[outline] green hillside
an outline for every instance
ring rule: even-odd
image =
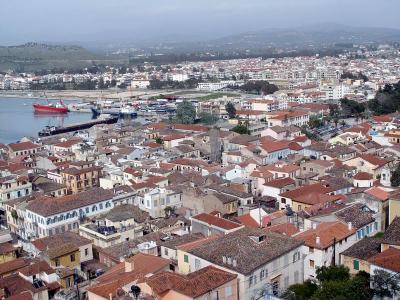
[[[0,73],[11,69],[20,72],[39,71],[37,70],[60,68],[72,69],[85,67],[95,64],[113,64],[124,63],[124,59],[97,54],[91,52],[79,46],[47,45],[48,44],[28,43],[27,44],[15,46],[0,46]]]

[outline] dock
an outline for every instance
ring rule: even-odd
[[[101,118],[93,120],[77,123],[60,127],[51,126],[47,126],[41,131],[37,134],[41,137],[54,135],[64,133],[72,132],[87,129],[93,127],[94,125],[105,124],[114,124],[118,122],[118,117],[109,117],[105,118]]]

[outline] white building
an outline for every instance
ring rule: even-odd
[[[324,266],[331,266],[334,261],[336,265],[341,263],[340,260],[340,253],[344,251],[351,246],[357,241],[356,234],[356,230],[352,228],[351,224],[347,225],[337,221],[335,222],[325,222],[318,225],[314,225],[312,229],[307,230],[296,235],[295,238],[304,242],[303,250],[304,260],[304,280],[312,279],[316,279],[316,268]]]
[[[139,208],[149,213],[152,218],[165,217],[165,210],[167,207],[174,208],[178,208],[182,206],[182,194],[180,193],[171,191],[164,188],[155,188],[142,195],[136,197],[135,201]]]
[[[301,253],[302,242],[286,236],[277,234],[267,233],[262,229],[243,228],[206,243],[188,251],[185,258],[189,267],[189,272],[193,272],[210,265],[238,275],[239,295],[239,299],[248,300],[259,299],[263,292],[267,290],[274,293],[276,295],[280,295],[290,285],[303,282],[303,259]],[[185,266],[179,266],[179,269],[185,269]]]
[[[112,190],[105,190],[101,188],[92,188],[92,189],[81,193],[54,198],[45,196],[40,197],[28,203],[25,215],[24,225],[27,237],[38,238],[49,236],[67,231],[78,231],[79,225],[84,218],[90,218],[109,211],[114,205],[113,199],[114,195]]]

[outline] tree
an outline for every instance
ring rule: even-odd
[[[175,208],[170,206],[166,206],[168,207],[165,207],[164,212],[166,217],[170,217],[171,215],[175,214]]]
[[[318,128],[323,126],[323,121],[319,118],[315,116],[311,116],[313,117],[310,117],[308,124],[310,128],[315,129],[313,128]]]
[[[344,281],[349,279],[350,278],[349,269],[346,267],[342,265],[338,266],[330,266],[328,267],[324,266],[317,268],[316,273],[316,277],[318,281],[322,283],[326,281],[334,281],[332,280],[340,281]]]
[[[201,112],[199,115],[200,122],[205,124],[208,125],[212,125],[216,123],[218,121],[219,117],[216,115],[206,112]]]
[[[373,295],[370,289],[368,280],[361,276],[355,276],[354,278],[347,280],[335,280],[327,281],[323,282],[314,295],[309,299],[314,300],[350,300],[348,299],[357,300],[365,300],[372,299]]]
[[[365,110],[365,105],[356,101],[347,99],[348,98],[344,98],[340,100],[342,110],[345,116],[357,116],[359,117]]]
[[[272,94],[277,91],[279,90],[277,86],[273,84],[271,84],[267,81],[260,80],[258,81],[249,81],[244,84],[244,85],[237,87],[239,86],[231,86],[232,89],[239,89],[246,92],[251,93],[268,95],[266,94]]]
[[[231,131],[241,134],[250,134],[250,132],[246,125],[240,123],[240,124],[237,125],[231,129]]]
[[[400,185],[400,163],[399,163],[396,168],[394,172],[392,173],[391,180],[391,186],[394,187],[399,187]]]
[[[155,142],[162,145],[164,141],[163,140],[161,137],[156,137],[155,140]]]
[[[374,293],[380,297],[387,297],[391,298],[400,291],[400,279],[398,274],[395,275],[383,270],[376,270],[373,275],[371,279],[372,284],[374,292]]]
[[[295,284],[291,286],[288,288],[289,292],[290,293],[284,293],[286,294],[282,297],[287,298],[291,299],[292,297],[291,296],[293,292],[295,295],[295,299],[310,299],[317,290],[318,286],[315,282],[308,280],[301,284]]]
[[[230,119],[231,119],[235,118],[236,114],[236,109],[234,105],[232,104],[234,103],[228,102],[225,106],[225,110],[226,110],[228,114]]]
[[[398,83],[391,85],[385,85],[385,87],[377,92],[375,98],[368,102],[368,107],[373,113],[377,115],[393,113],[400,109],[400,80]]]
[[[176,121],[183,124],[193,124],[195,120],[196,116],[196,112],[195,108],[191,102],[185,100],[185,101],[182,102],[178,104],[175,117]]]

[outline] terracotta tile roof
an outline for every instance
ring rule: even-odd
[[[285,141],[270,141],[266,142],[262,142],[260,146],[262,149],[269,153],[275,152],[280,150],[289,149],[289,142]]]
[[[350,222],[355,228],[360,228],[375,221],[374,214],[374,212],[368,208],[365,204],[361,203],[355,203],[355,204],[345,207],[334,214],[341,220],[346,223],[346,224]]]
[[[242,227],[243,225],[230,221],[226,219],[215,216],[210,214],[202,213],[192,217],[192,219],[194,219],[223,229],[228,230],[236,229]]]
[[[220,238],[220,236],[218,235],[213,235],[200,239],[190,242],[176,246],[177,249],[180,250],[185,251],[189,251],[205,244],[210,241]]]
[[[387,161],[374,155],[370,154],[363,154],[359,157],[375,166],[381,167],[388,163]]]
[[[21,151],[33,149],[39,148],[40,146],[29,141],[26,142],[14,143],[8,145],[8,146],[11,150],[15,152],[16,151]]]
[[[280,196],[286,198],[292,199],[296,199],[298,198],[306,195],[312,193],[316,194],[317,193],[322,194],[326,194],[330,193],[334,191],[332,188],[324,186],[320,183],[314,183],[316,184],[306,185],[302,186],[296,189],[282,193]]]
[[[349,230],[348,226],[340,222],[336,221],[337,222],[327,222],[317,225],[316,229],[310,229],[295,236],[295,238],[299,240],[304,241],[307,246],[320,249],[324,249],[329,247],[333,245],[334,238],[336,238],[336,243],[350,236],[357,231],[353,228]],[[318,244],[317,242],[317,237],[321,238]]]
[[[400,272],[400,249],[399,249],[391,247],[390,248],[378,254],[377,254],[368,260],[371,264],[390,270],[396,272]]]
[[[267,186],[278,188],[282,188],[289,185],[294,185],[296,181],[289,177],[283,177],[285,178],[280,178],[273,180],[270,181],[265,183],[264,185]]]
[[[102,188],[96,187],[87,191],[76,194],[59,197],[49,197],[45,196],[41,197],[29,202],[26,209],[45,217],[60,213],[61,213],[76,209],[103,201],[112,200],[113,196],[113,190],[106,190]]]
[[[237,217],[236,220],[241,224],[245,225],[246,227],[255,228],[259,228],[260,226],[257,222],[253,217],[251,217],[250,213],[249,213]]]
[[[55,247],[57,247],[61,244],[65,243],[69,243],[78,247],[86,245],[92,244],[92,241],[88,239],[83,237],[76,233],[74,232],[68,231],[66,232],[57,234],[50,237],[46,237],[37,239],[31,242],[35,247],[37,250],[42,251]]]
[[[50,248],[45,252],[47,252],[47,256],[51,259],[53,259],[72,253],[79,251],[79,248],[75,245],[71,243],[64,243]]]
[[[177,130],[187,131],[198,132],[205,132],[209,131],[209,128],[207,126],[194,124],[175,124],[174,127]]]
[[[281,223],[283,224],[278,224],[267,227],[264,229],[268,232],[273,232],[278,233],[289,236],[293,236],[295,234],[299,232],[299,230],[294,224],[288,223]]]
[[[194,299],[209,293],[211,291],[237,278],[237,274],[233,274],[222,270],[212,266],[208,266],[197,271],[191,273],[185,276],[176,273],[164,272],[156,274],[146,279],[146,282],[157,295],[163,295],[168,291],[172,290],[178,293]]]
[[[385,201],[389,199],[389,193],[382,189],[378,187],[373,187],[366,190],[365,189],[365,193],[374,197],[381,201]]]
[[[382,238],[382,243],[388,244],[391,245],[400,245],[400,217],[398,216],[396,217],[395,217],[386,230]]]
[[[366,237],[356,243],[343,252],[341,254],[345,256],[356,258],[366,261],[375,255],[381,252],[381,240],[376,238],[368,237]]]
[[[108,299],[111,293],[114,297],[116,294],[118,289],[137,280],[142,281],[147,274],[154,274],[163,270],[170,265],[170,260],[155,256],[142,253],[139,253],[125,260],[127,262],[121,262],[110,269],[104,274],[97,278],[96,277],[97,284],[89,288],[88,291]],[[128,265],[132,270],[126,269]]]
[[[82,139],[80,138],[75,138],[73,139],[67,140],[54,145],[54,146],[62,148],[69,148],[74,145],[78,144],[82,142]]]
[[[24,258],[17,258],[17,259],[0,264],[0,276],[11,273],[26,266],[33,261],[32,259]]]
[[[143,173],[141,171],[133,169],[134,168],[128,167],[126,168],[125,168],[123,172],[134,176],[137,177],[139,177],[143,175]]]
[[[358,180],[371,180],[373,179],[373,175],[369,173],[365,172],[358,172],[357,174],[353,176],[353,179]]]
[[[300,249],[303,242],[290,237],[275,233],[267,232],[263,229],[256,229],[245,227],[241,229],[223,236],[216,240],[211,241],[201,246],[189,251],[193,255],[206,260],[223,268],[247,275],[252,273],[259,268],[281,256],[295,249]],[[231,259],[224,262],[223,256]],[[234,261],[235,260],[236,264],[230,263]]]
[[[55,270],[51,268],[49,264],[46,261],[42,260],[41,261],[35,262],[24,267],[18,270],[18,272],[28,277],[30,276],[39,274],[43,272],[49,275],[55,273]]]

